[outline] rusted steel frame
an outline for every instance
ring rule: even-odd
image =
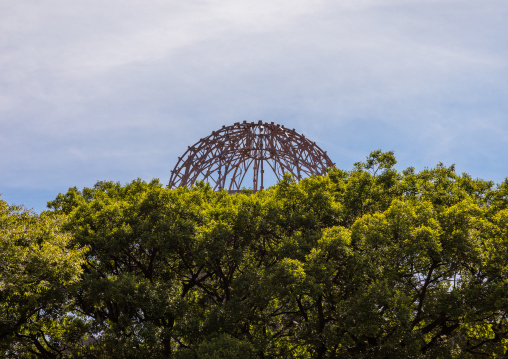
[[[264,169],[265,161],[279,180],[284,172],[290,172],[298,181],[305,175],[325,175],[326,168],[334,165],[324,151],[319,148],[316,144],[294,130],[287,129],[280,125],[264,123],[248,123],[244,121],[221,129],[202,139],[189,148],[178,161],[171,175],[168,187],[187,186],[191,185],[202,175],[205,180],[212,181],[214,189],[229,188],[230,191],[240,190],[246,175],[252,164],[254,173],[252,185],[254,190],[263,187]],[[230,182],[227,186],[228,177]]]
[[[209,175],[210,169],[209,167],[209,171],[206,172],[208,172],[207,175]],[[297,173],[296,176],[298,179],[300,176],[299,177]],[[195,154],[192,155],[195,156]],[[213,151],[208,151],[211,152]],[[196,152],[195,150],[194,152]]]
[[[217,148],[217,143],[209,140],[210,146],[208,147],[203,146],[196,151],[190,149],[195,146],[190,147],[188,151],[192,151],[193,153],[192,157],[189,157],[185,164],[186,164],[185,176],[181,178],[181,182],[194,183],[202,172],[206,178],[211,174],[210,167],[206,164],[211,162],[209,161],[214,161],[216,156],[214,152]],[[201,165],[199,169],[195,169],[195,164],[193,160],[196,156],[201,159]],[[204,150],[204,152],[199,155],[200,150]],[[203,173],[206,169],[207,171],[206,175]]]
[[[187,175],[182,178],[182,180],[190,180],[192,182],[206,169],[205,177],[209,177],[212,172],[214,172],[213,165],[215,165],[217,161],[213,157],[202,162],[202,171],[197,171],[194,176],[190,177]],[[292,156],[284,156],[284,154],[281,150],[276,152],[282,152],[282,156],[277,156],[276,160],[280,161],[287,157],[285,161],[291,163],[299,169],[307,174],[312,174],[312,172],[307,171],[305,167],[308,167],[308,161],[304,161],[301,166],[299,161],[297,160],[297,156],[294,152]],[[290,166],[282,166],[285,170],[289,170],[297,179],[301,179],[301,174],[297,171],[298,172],[291,171]],[[226,177],[229,172],[226,168],[222,175],[222,176]],[[187,165],[186,168],[187,172],[191,165]],[[224,155],[218,155],[217,157],[220,161],[220,158]],[[194,153],[191,159],[197,156]],[[209,154],[214,151],[209,151],[208,155]],[[271,159],[275,159],[273,155]],[[218,168],[221,168],[220,163]],[[269,163],[271,162],[267,161]]]

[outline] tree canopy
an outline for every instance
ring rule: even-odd
[[[0,353],[7,357],[25,357],[34,356],[45,357],[62,354],[82,337],[78,326],[81,321],[68,315],[68,311],[73,302],[70,287],[80,279],[86,246],[77,247],[70,244],[70,235],[60,229],[64,219],[48,214],[38,215],[19,207],[9,207],[6,202],[0,200]]]
[[[0,278],[0,348],[7,357],[85,357],[194,358],[450,358],[505,357],[508,347],[508,180],[498,185],[463,174],[441,164],[417,173],[413,167],[400,172],[394,169],[396,161],[392,152],[375,151],[349,171],[332,168],[326,177],[311,177],[296,183],[289,175],[273,187],[253,194],[216,192],[202,181],[191,188],[166,189],[156,180],[147,183],[139,179],[125,185],[113,182],[99,182],[92,188],[72,189],[48,203],[50,210],[40,216],[2,204],[0,222],[1,245]]]

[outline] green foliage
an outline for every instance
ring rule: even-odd
[[[456,174],[454,167],[438,166],[418,172],[412,167],[398,173],[393,167],[396,163],[393,153],[377,150],[349,171],[332,168],[326,177],[310,177],[297,183],[287,175],[274,187],[254,194],[248,191],[232,195],[214,191],[202,181],[192,188],[165,189],[156,179],[148,183],[138,179],[124,186],[113,182],[98,182],[93,188],[71,189],[48,204],[53,211],[40,217],[4,209],[2,228],[19,228],[13,219],[23,215],[36,219],[25,228],[39,228],[39,223],[51,223],[51,236],[39,236],[37,257],[72,256],[55,264],[22,264],[36,267],[35,273],[52,272],[47,282],[26,278],[26,284],[14,277],[19,259],[13,254],[1,254],[10,267],[2,267],[2,287],[8,279],[34,298],[29,307],[41,299],[40,310],[16,328],[18,336],[5,335],[1,349],[12,356],[18,353],[44,357],[34,346],[33,333],[51,355],[63,357],[245,358],[452,358],[501,357],[507,355],[508,261],[508,180],[496,186],[491,182]],[[22,302],[18,306],[2,305],[2,315],[20,316]],[[57,237],[63,242],[55,249],[46,249]],[[3,297],[13,301],[16,291]],[[20,240],[11,241],[11,246],[22,246]]]
[[[9,207],[5,202],[0,200],[0,350],[6,357],[25,357],[38,356],[47,357],[60,354],[72,346],[72,342],[81,337],[79,327],[82,323],[66,313],[66,309],[72,300],[69,295],[72,286],[82,273],[83,253],[87,247],[76,248],[69,246],[70,236],[60,230],[64,220],[49,213],[38,215],[18,207]]]

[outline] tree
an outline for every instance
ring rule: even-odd
[[[9,207],[6,202],[0,200],[0,352],[7,357],[25,357],[38,356],[48,358],[57,357],[69,349],[68,343],[76,342],[81,339],[78,328],[81,324],[66,314],[66,304],[70,301],[69,288],[79,279],[85,247],[73,248],[69,246],[70,236],[60,230],[63,220],[48,213],[39,215],[15,206]]]
[[[256,338],[250,329],[251,321],[259,319],[258,307],[263,305],[262,298],[256,299],[251,285],[262,281],[264,267],[272,265],[275,258],[271,254],[277,234],[272,220],[277,209],[267,196],[229,195],[225,192],[213,192],[209,186],[201,184],[191,189],[182,188],[172,191],[163,188],[157,180],[149,183],[137,180],[125,186],[110,182],[98,182],[94,188],[86,188],[81,192],[74,188],[49,204],[58,213],[69,217],[66,227],[74,236],[74,243],[89,248],[76,299],[81,312],[95,320],[94,342],[85,348],[90,353],[105,352],[114,356],[139,356],[170,357],[174,355],[185,357],[202,356],[208,349],[226,341],[238,345],[238,353],[245,355],[247,348],[257,348],[269,345],[264,338]]]
[[[55,214],[65,219],[62,229],[72,237],[66,247],[82,249],[85,257],[79,282],[74,283],[58,313],[71,312],[88,336],[87,344],[67,351],[75,356],[207,358],[383,358],[401,357],[422,358],[452,358],[501,357],[506,355],[508,335],[508,180],[499,185],[455,173],[455,168],[442,165],[416,172],[412,167],[398,173],[393,167],[396,161],[392,152],[373,151],[364,163],[357,163],[351,171],[330,169],[328,176],[307,178],[297,183],[287,175],[275,187],[252,194],[244,193],[230,195],[225,191],[215,192],[206,184],[198,183],[192,188],[165,189],[156,179],[148,183],[138,179],[125,185],[112,182],[98,182],[93,188],[71,189],[48,204]]]
[[[333,169],[328,176],[337,185],[333,191],[340,209],[335,224],[323,229],[316,244],[304,258],[296,257],[298,290],[286,291],[283,301],[300,336],[308,345],[308,356],[317,358],[350,357],[458,357],[501,356],[506,354],[507,314],[507,286],[506,187],[502,185],[495,190],[491,182],[473,180],[467,175],[457,176],[453,167],[446,168],[440,163],[436,168],[416,174],[411,168],[399,174],[388,167],[381,175],[362,170],[370,167],[368,158],[367,165],[358,165],[351,173]],[[311,178],[294,186],[298,187],[317,180]],[[295,203],[294,208],[302,208],[301,204]]]

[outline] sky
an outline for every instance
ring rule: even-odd
[[[71,187],[92,187],[99,179],[127,183],[139,177],[147,181],[157,177],[165,185],[177,160],[189,146],[223,126],[244,121],[276,122],[305,135],[324,149],[339,168],[349,169],[373,150],[395,151],[399,171],[411,165],[420,171],[441,162],[473,176],[501,183],[508,174],[508,0],[491,0],[177,0],[0,0],[0,199],[40,212],[59,193]]]

